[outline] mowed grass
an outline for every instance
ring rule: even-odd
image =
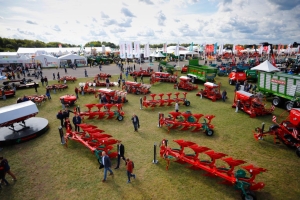
[[[170,107],[158,107],[154,109],[140,109],[139,100],[140,96],[132,94],[127,95],[128,103],[124,104],[123,109],[126,115],[123,121],[111,120],[85,120],[85,122],[96,125],[114,138],[122,140],[125,147],[125,156],[131,158],[135,164],[134,173],[138,176],[130,185],[126,183],[127,179],[124,161],[119,170],[113,170],[116,176],[112,177],[108,176],[107,183],[102,183],[103,171],[98,169],[99,165],[95,156],[89,150],[79,143],[70,140],[67,148],[60,144],[58,129],[60,121],[56,119],[56,114],[62,108],[58,98],[65,94],[74,94],[74,87],[81,83],[92,78],[80,79],[74,83],[68,83],[69,89],[52,94],[52,99],[39,106],[39,112],[38,117],[48,118],[50,127],[49,131],[40,137],[28,142],[4,148],[0,153],[9,160],[12,170],[19,179],[14,184],[8,174],[7,176],[12,186],[2,188],[0,192],[0,199],[136,199],[240,199],[240,193],[235,191],[233,187],[221,184],[222,179],[204,176],[205,172],[192,170],[181,164],[171,162],[170,168],[166,171],[166,162],[158,156],[158,164],[152,164],[154,143],[159,144],[162,139],[168,139],[171,148],[178,148],[177,144],[172,141],[178,139],[190,140],[200,145],[208,147],[217,152],[222,152],[233,158],[245,160],[249,164],[268,169],[268,171],[257,176],[256,181],[267,184],[263,190],[256,192],[258,199],[299,199],[300,193],[300,160],[295,153],[295,149],[289,148],[283,144],[277,145],[273,143],[273,138],[268,138],[263,141],[256,141],[253,137],[253,130],[263,122],[266,122],[266,130],[271,123],[272,115],[252,118],[247,114],[240,111],[236,113],[232,106],[234,86],[229,85],[226,77],[217,77],[216,82],[222,82],[221,88],[227,90],[229,99],[225,103],[220,100],[215,102],[205,98],[201,99],[196,96],[197,91],[188,92],[187,98],[191,103],[190,107],[180,106],[181,113],[189,109],[192,113],[211,114],[216,116],[211,123],[215,125],[214,134],[211,138],[200,132],[195,133],[188,131],[171,130],[168,135],[166,127],[158,128],[158,111],[167,114],[174,110],[174,106]],[[150,88],[152,93],[157,93],[177,92],[171,83],[157,83]],[[17,91],[16,97],[0,102],[1,107],[15,103],[17,98],[26,95],[34,94],[34,88]],[[98,99],[91,95],[80,96],[77,104],[85,111],[84,105],[90,103],[98,103]],[[134,112],[139,116],[141,127],[138,132],[134,132],[131,117]],[[276,107],[275,113],[278,117],[284,110]],[[45,94],[45,88],[38,87],[39,94]],[[116,159],[112,159],[113,169],[116,165]],[[226,165],[220,161],[216,161],[219,166]],[[204,88],[202,83],[198,83],[199,89]],[[149,78],[144,78],[145,83],[149,83]],[[268,102],[266,106],[270,107],[272,103]],[[117,80],[117,76],[113,76],[113,80]]]

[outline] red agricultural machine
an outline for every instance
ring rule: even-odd
[[[257,127],[255,130],[254,134],[254,138],[257,140],[263,140],[264,137],[269,136],[273,136],[275,145],[280,143],[280,141],[281,141],[288,146],[294,148],[296,148],[296,153],[300,158],[300,133],[299,135],[300,127],[300,109],[298,108],[293,108],[290,112],[288,117],[280,123],[276,122],[276,116],[273,116],[273,117],[272,121],[276,124],[274,124],[270,126],[268,131],[264,132],[264,128],[265,124],[263,123],[261,128]]]
[[[37,104],[37,105],[41,105],[42,103],[46,102],[47,98],[47,96],[45,95],[38,95],[34,94],[36,95],[28,95],[24,97],[26,97],[30,100]]]
[[[255,95],[254,94],[243,91],[236,91],[235,94],[234,101],[232,107],[237,109],[236,111],[237,113],[237,110],[242,110],[250,115],[251,118],[253,118],[257,116],[261,116],[269,114],[272,114],[275,108],[275,106],[271,105],[273,106],[269,109],[266,108],[265,104],[263,104],[262,99],[263,98],[259,97],[259,94]]]
[[[82,118],[83,121],[85,116],[88,119],[95,119],[93,118],[100,119],[111,119],[115,118],[119,121],[122,121],[124,117],[125,113],[122,110],[122,104],[87,104],[84,106],[88,108],[88,110],[86,111],[80,112],[80,109],[79,111],[77,106],[77,108],[74,108],[74,114],[79,113],[79,114]],[[113,111],[111,111],[112,106],[113,107],[117,107],[117,110]],[[93,111],[92,112],[92,108],[97,108],[97,110]],[[100,110],[104,107],[104,111]]]
[[[61,102],[63,98],[64,101],[65,106],[73,106],[77,100],[76,96],[74,95],[67,95],[69,94],[62,96],[61,95],[60,100]]]
[[[195,95],[199,96],[203,97],[202,96],[210,99],[214,102],[215,101],[222,98],[220,91],[220,84],[215,84],[210,82],[206,82],[204,85],[204,90],[202,89]]]
[[[173,75],[169,73],[165,72],[156,72],[152,74],[150,78],[150,84],[153,84],[157,82],[162,82],[177,83],[177,75]]]
[[[182,76],[179,78],[180,80],[181,81],[175,84],[174,85],[174,89],[178,89],[176,90],[181,89],[190,91],[193,90],[198,89],[198,85],[195,85],[190,82],[191,80],[192,79],[186,76]]]
[[[247,77],[245,72],[243,71],[245,70],[241,70],[237,68],[237,69],[232,70],[230,74],[229,75],[229,84],[232,85],[237,82],[242,83],[245,81],[246,81]]]
[[[93,83],[89,82],[85,82],[87,83],[82,83],[82,85],[84,84],[83,90],[85,94],[94,94],[96,93],[95,86],[93,87],[95,88],[91,88],[93,85]],[[79,87],[79,93],[83,92],[82,91],[82,87]]]
[[[165,94],[169,97],[167,99],[163,99],[164,94],[163,93],[156,95],[158,94],[150,94],[150,95],[152,98],[152,100],[147,100],[146,98],[148,97],[144,96],[141,103],[141,107],[143,106],[147,108],[149,107],[153,108],[155,107],[170,106],[174,105],[176,102],[180,105],[190,106],[190,100],[189,102],[186,98],[187,92],[183,92],[183,98],[180,98],[178,97],[180,93],[178,92],[177,92],[173,94],[177,97],[173,98],[171,98],[172,93],[169,93]],[[157,96],[161,97],[158,99],[153,99]]]
[[[77,80],[77,78],[72,76],[64,76],[59,79],[57,80],[60,82],[64,82],[64,80],[69,81],[73,81],[73,82]]]
[[[112,145],[117,144],[118,140],[112,138],[112,136],[103,132],[105,131],[97,128],[98,127],[93,125],[87,124],[80,124],[78,125],[82,130],[82,132],[72,131],[69,126],[68,126],[65,137],[64,138],[66,142],[65,144],[67,148],[68,146],[68,140],[71,140],[76,141],[82,144],[86,147],[93,153],[94,153],[98,160],[98,162],[102,162],[101,155],[102,157],[102,151],[105,151],[110,158],[116,158],[118,154],[118,152],[114,152],[111,150],[115,148]]]
[[[95,80],[104,80],[108,77],[109,79],[111,76],[111,75],[107,73],[100,73],[95,76]]]
[[[53,85],[49,85],[45,88],[47,89],[52,90],[56,89],[54,90],[60,91],[68,88],[68,85],[64,84],[54,84]]]
[[[122,89],[126,90],[128,92],[126,93],[131,93],[139,95],[139,94],[143,94],[145,95],[149,93],[150,93],[150,91],[151,85],[145,84],[140,83],[136,82],[129,81],[125,81],[125,83],[122,87]]]
[[[245,166],[241,166],[242,169],[235,170],[235,168],[241,165],[246,163],[246,161],[235,159],[231,157],[227,157],[227,154],[216,152],[205,146],[200,146],[193,142],[182,140],[173,140],[181,147],[179,148],[173,149],[168,146],[168,140],[163,139],[161,143],[160,150],[160,156],[167,161],[167,170],[169,169],[170,161],[173,160],[181,164],[185,164],[189,165],[191,169],[202,170],[207,172],[206,176],[219,177],[223,180],[222,184],[231,185],[236,189],[241,191],[241,195],[243,200],[250,199],[256,199],[256,195],[252,192],[263,189],[265,185],[263,182],[255,182],[256,176],[261,173],[267,171],[266,169],[257,167],[251,164]],[[185,153],[186,149],[194,151],[194,153]],[[207,155],[210,159],[206,160],[203,156],[207,157]]]
[[[193,114],[189,111],[185,111],[187,112],[170,112],[168,116],[169,117],[165,117],[163,113],[159,113],[159,127],[166,126],[168,127],[168,134],[170,131],[170,129],[178,129],[182,131],[186,130],[190,130],[193,132],[197,132],[202,130],[207,136],[211,136],[214,134],[213,127],[214,129],[214,125],[211,124],[212,119],[216,116],[212,115],[208,115],[198,114]],[[199,122],[200,118],[204,116],[204,118],[205,118],[203,123]]]
[[[128,102],[127,98],[126,100],[127,92],[116,90],[109,89],[105,88],[101,88],[97,90],[97,93],[95,93],[95,98],[101,98],[101,99],[105,98],[104,102],[106,102],[110,104],[117,104],[124,103]]]
[[[140,71],[134,71],[130,73],[130,76],[138,76],[138,77],[142,75],[143,73],[143,77],[150,77],[153,72],[153,69],[149,67],[148,66],[147,70],[143,70],[141,67]]]

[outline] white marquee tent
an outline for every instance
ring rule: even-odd
[[[269,72],[280,71],[279,69],[275,67],[267,60],[257,66],[252,68],[251,69],[251,70],[255,70]]]
[[[60,56],[58,59],[65,64],[67,64],[67,62],[65,61],[71,60],[72,65],[73,64],[77,63],[77,66],[85,66],[87,65],[87,61],[85,57],[83,56],[79,56],[75,54],[68,54],[66,55]]]
[[[41,67],[58,67],[60,64],[60,60],[57,58],[53,56],[43,54],[41,55],[35,56],[35,61],[39,64],[41,64]]]

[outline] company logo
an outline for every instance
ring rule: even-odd
[[[276,79],[271,79],[271,82],[274,83],[282,85],[285,85],[287,83],[285,81]]]

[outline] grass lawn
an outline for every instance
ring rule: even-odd
[[[289,148],[283,144],[275,145],[271,137],[259,142],[255,141],[252,131],[264,121],[266,125],[266,130],[271,123],[272,115],[253,118],[240,111],[236,114],[235,109],[231,108],[233,97],[234,86],[229,85],[226,77],[217,77],[216,81],[222,83],[221,89],[226,89],[229,98],[225,103],[221,101],[213,102],[205,98],[201,99],[195,95],[197,91],[189,92],[187,98],[191,103],[190,107],[180,106],[180,112],[189,110],[193,113],[212,114],[216,116],[212,121],[215,133],[212,137],[207,136],[201,132],[197,133],[186,131],[177,131],[171,130],[168,135],[166,127],[158,128],[158,111],[167,114],[174,110],[174,106],[140,110],[139,101],[140,96],[131,94],[126,95],[129,102],[122,107],[125,113],[125,119],[120,122],[116,120],[85,120],[85,122],[96,125],[114,138],[122,140],[125,147],[125,157],[131,158],[135,164],[134,173],[138,176],[131,184],[127,184],[125,166],[123,162],[119,170],[114,170],[115,177],[108,176],[107,183],[102,183],[103,171],[98,169],[99,165],[95,156],[89,150],[79,143],[70,140],[68,149],[61,145],[58,130],[60,123],[56,118],[56,114],[61,108],[59,97],[65,94],[74,94],[74,88],[79,83],[92,78],[80,79],[74,83],[68,83],[70,89],[52,94],[52,99],[39,106],[39,112],[37,116],[49,119],[50,130],[40,137],[25,143],[4,148],[0,153],[9,160],[12,172],[17,176],[18,181],[12,182],[8,174],[7,178],[11,185],[0,190],[0,199],[99,199],[226,199],[240,199],[240,193],[235,191],[233,187],[221,184],[222,179],[207,177],[203,171],[195,171],[172,161],[169,170],[166,170],[166,162],[158,156],[158,164],[152,164],[153,156],[153,143],[158,144],[164,138],[169,140],[169,144],[173,149],[178,147],[172,140],[179,139],[191,140],[199,145],[208,147],[215,151],[224,153],[231,157],[244,160],[249,164],[268,169],[268,171],[257,176],[256,181],[267,184],[264,189],[256,193],[258,199],[299,199],[300,195],[300,160],[295,153],[295,149]],[[150,88],[152,93],[159,93],[176,92],[171,83],[157,83]],[[34,94],[34,88],[17,91],[16,97],[0,102],[1,107],[15,103],[17,98],[26,95]],[[77,104],[85,111],[84,104],[99,102],[93,95],[80,96]],[[139,116],[141,127],[138,132],[134,132],[131,117],[134,112]],[[284,110],[276,107],[275,113],[278,117]],[[45,89],[41,87],[37,89],[40,94],[45,94]],[[116,163],[116,158],[111,161],[114,169]],[[149,83],[149,78],[144,78],[144,82]],[[204,88],[202,83],[199,83],[199,89]],[[269,101],[266,106],[272,106]],[[115,75],[112,79],[117,80]],[[223,165],[220,160],[218,164]]]

